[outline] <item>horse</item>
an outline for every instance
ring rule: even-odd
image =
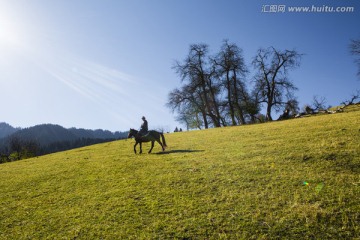
[[[128,138],[135,137],[135,140],[136,142],[134,146],[134,152],[136,155],[136,147],[139,142],[140,146],[140,155],[142,152],[142,142],[150,142],[151,140],[151,147],[148,153],[152,153],[151,152],[154,146],[154,142],[156,141],[157,142],[161,145],[163,151],[165,151],[165,147],[167,147],[164,135],[162,133],[152,130],[148,131],[146,135],[139,135],[139,131],[138,131],[134,129],[130,129],[128,136]],[[160,141],[160,137],[162,138],[162,142]]]

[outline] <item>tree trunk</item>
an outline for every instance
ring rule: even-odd
[[[206,113],[202,111],[202,115],[204,123],[204,128],[207,129],[208,129],[208,123],[206,115]]]
[[[236,107],[237,111],[239,115],[239,118],[240,124],[245,124],[245,120],[243,114],[243,112],[241,108],[239,103],[239,99],[237,85],[237,77],[235,69],[233,72],[234,76],[233,77],[234,93],[234,103]]]
[[[215,120],[214,123],[215,127],[221,127],[221,122],[220,124],[221,118],[218,106],[213,88],[211,84],[211,82],[209,82],[209,86],[210,94],[212,100],[213,106],[215,113],[213,120]]]
[[[227,90],[228,100],[230,115],[232,123],[233,126],[237,125],[236,122],[235,117],[235,113],[233,103],[233,98],[231,96],[231,86],[229,77],[229,73],[227,70],[226,76]]]

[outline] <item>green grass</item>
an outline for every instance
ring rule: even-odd
[[[354,106],[349,112],[255,125],[166,134],[166,139],[169,146],[165,154],[159,154],[161,147],[156,144],[152,154],[134,155],[133,150],[134,139],[112,142],[0,165],[0,239],[360,239],[360,115],[359,106]],[[149,144],[143,144],[144,151],[150,148]]]

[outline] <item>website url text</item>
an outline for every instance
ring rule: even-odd
[[[287,12],[294,13],[352,13],[355,11],[355,7],[347,6],[337,7],[324,5],[320,6],[314,6],[316,5],[308,6],[296,6],[276,5],[263,5],[261,11],[261,12],[266,13],[283,13]]]

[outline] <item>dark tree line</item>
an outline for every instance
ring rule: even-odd
[[[0,149],[0,163],[10,162],[29,158],[43,155],[72,149],[91,145],[100,143],[109,142],[117,139],[111,139],[89,138],[79,138],[75,140],[69,140],[59,141],[48,144],[42,145],[35,140],[31,139],[25,139],[15,136],[11,136],[13,137],[8,138],[4,145]]]
[[[239,125],[264,120],[272,121],[272,110],[279,111],[284,108],[288,111],[297,109],[297,102],[292,93],[297,89],[288,77],[288,72],[300,65],[301,54],[294,50],[287,50],[281,51],[272,47],[265,49],[259,49],[251,64],[257,73],[250,83],[247,79],[249,71],[244,59],[242,49],[235,44],[225,40],[218,53],[210,56],[208,44],[194,44],[190,46],[188,56],[182,61],[176,61],[173,68],[179,76],[183,85],[169,93],[167,106],[178,114],[177,120],[186,125],[188,129],[218,127],[232,125]],[[260,112],[263,104],[266,108],[266,115],[264,119],[261,118]]]
[[[94,144],[106,142],[124,138],[127,136],[127,132],[112,132],[100,129],[96,130],[81,129],[73,128],[67,129],[61,126],[52,124],[43,124],[23,129],[16,129],[5,123],[0,123],[0,135],[6,137],[0,138],[0,163],[19,160],[55,152],[62,151]],[[8,137],[6,134],[13,132]]]

